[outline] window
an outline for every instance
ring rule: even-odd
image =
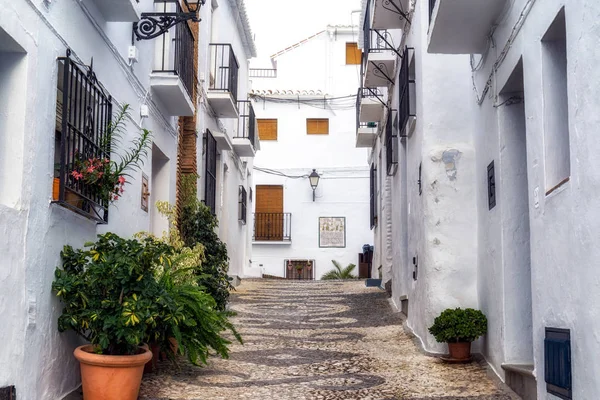
[[[284,191],[282,185],[256,185],[256,197],[255,202],[256,211],[254,217],[254,241],[291,241],[291,213],[283,213],[284,207],[283,197]]]
[[[488,165],[487,170],[488,192],[488,202],[489,210],[491,210],[495,207],[496,203],[496,192],[495,175],[494,160]]]
[[[205,204],[210,209],[213,214],[216,214],[216,181],[217,159],[217,143],[211,132],[208,129],[205,136],[206,140],[206,152],[205,175]]]
[[[246,224],[247,208],[247,193],[244,187],[240,185],[239,188],[238,211],[239,219],[243,224]]]
[[[387,175],[394,175],[396,171],[398,162],[397,137],[397,130],[393,127],[392,114],[391,110],[388,110],[388,115],[385,132],[386,162]]]
[[[307,134],[322,134],[326,135],[329,134],[329,119],[307,119]]]
[[[53,201],[99,223],[108,223],[108,199],[93,185],[88,184],[82,179],[76,179],[71,173],[78,161],[92,159],[110,159],[110,147],[107,139],[107,130],[112,118],[112,98],[97,80],[92,68],[76,65],[67,52],[67,56],[58,59],[58,70],[55,133],[55,166],[53,192]]]
[[[361,60],[362,54],[361,50],[358,48],[358,44],[349,42],[350,43],[346,43],[346,65],[357,65],[361,64]]]
[[[557,16],[542,39],[542,67],[544,115],[544,134],[545,184],[546,194],[549,194],[569,180],[570,176],[570,151],[569,128],[568,101],[567,60],[566,31],[565,13],[563,8]]]
[[[406,47],[403,54],[398,82],[399,93],[398,120],[398,128],[400,133],[400,137],[408,137],[413,131],[407,131],[407,124],[410,118],[416,116],[416,101],[415,78],[415,70],[414,57],[410,57],[415,54],[413,48]]]
[[[377,207],[377,170],[374,163],[372,162],[370,172],[370,226],[372,230],[377,224],[377,216],[378,212]]]
[[[259,138],[261,141],[268,140],[272,140],[276,141],[278,137],[278,119],[257,119],[258,124]]]

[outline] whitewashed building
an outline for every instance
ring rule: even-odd
[[[66,244],[78,248],[95,239],[97,234],[109,231],[125,237],[144,230],[159,234],[168,228],[168,223],[153,206],[158,200],[177,201],[177,178],[183,173],[196,172],[204,176],[202,152],[203,140],[188,141],[208,129],[229,135],[234,153],[221,154],[221,170],[216,173],[220,193],[215,210],[221,221],[221,235],[229,246],[233,274],[239,274],[245,263],[249,263],[251,247],[247,229],[238,222],[238,188],[247,183],[247,172],[254,150],[247,133],[237,131],[239,108],[220,125],[208,115],[218,111],[218,94],[211,98],[211,85],[224,83],[210,69],[215,59],[210,42],[230,43],[240,64],[240,74],[236,77],[240,94],[247,91],[247,60],[254,51],[242,0],[206,2],[197,16],[198,1],[113,0],[53,1],[46,0],[18,1],[0,0],[0,195],[0,315],[2,322],[0,333],[5,350],[0,353],[0,397],[43,400],[61,399],[80,385],[79,368],[72,351],[81,341],[71,333],[59,334],[56,321],[63,307],[51,291],[55,268],[61,264],[60,252]],[[152,130],[152,145],[142,169],[133,173],[120,199],[109,206],[68,177],[74,149],[100,137],[110,117],[123,103],[131,106],[131,117],[126,123],[125,143],[136,137],[141,128]],[[150,22],[166,13],[188,20],[164,29]],[[248,242],[246,247],[236,245],[238,240]],[[249,122],[242,127],[253,129]]]
[[[364,244],[371,244],[372,238],[368,227],[369,203],[368,194],[369,174],[365,150],[355,148],[354,128],[356,119],[354,107],[357,81],[360,67],[360,53],[357,49],[358,28],[349,26],[328,26],[326,29],[272,56],[273,69],[251,69],[252,97],[258,121],[261,149],[255,159],[253,180],[254,186],[252,207],[254,228],[251,276],[267,275],[299,279],[319,279],[322,274],[334,268],[331,260],[336,260],[344,266],[351,263],[358,264],[358,256]],[[314,193],[309,178],[313,171],[320,176]]]
[[[252,230],[249,192],[252,186],[252,170],[254,157],[259,147],[254,107],[247,97],[249,89],[249,59],[256,56],[256,50],[243,0],[214,0],[201,11],[199,55],[200,104],[197,126],[197,170],[199,174],[198,196],[213,210],[219,221],[219,236],[227,245],[230,262],[229,274],[234,277],[245,276],[244,270],[251,265],[251,247]]]
[[[591,399],[600,397],[597,327],[598,272],[595,267],[599,253],[592,239],[600,221],[593,202],[600,192],[594,153],[600,145],[593,132],[597,122],[598,52],[591,50],[600,37],[594,24],[600,14],[600,5],[593,1],[449,1],[368,0],[362,5],[368,30],[402,29],[399,54],[387,58],[396,65],[391,80],[375,86],[393,93],[388,102],[393,127],[386,141],[386,112],[378,121],[384,136],[374,144],[371,159],[377,171],[377,189],[374,194],[375,262],[382,266],[384,281],[391,281],[393,302],[408,315],[407,324],[430,352],[445,352],[445,346],[436,343],[426,329],[444,308],[472,307],[481,309],[488,316],[488,333],[473,348],[482,353],[497,375],[525,399]],[[371,73],[378,74],[375,53],[370,72],[366,67],[363,82],[369,88]],[[385,156],[391,153],[392,175],[388,176]],[[365,95],[360,107],[365,111],[372,96]],[[368,45],[363,47],[366,57],[370,54]]]

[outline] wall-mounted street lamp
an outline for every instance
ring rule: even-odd
[[[313,203],[315,200],[315,191],[317,187],[319,182],[320,176],[316,171],[314,168],[312,172],[309,176],[309,179],[310,185],[313,190]]]

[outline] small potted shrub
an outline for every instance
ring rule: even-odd
[[[483,335],[487,332],[487,318],[481,311],[469,308],[465,309],[458,308],[454,309],[446,309],[434,320],[434,324],[429,328],[429,332],[434,336],[437,342],[441,343],[448,342],[449,351],[451,360],[460,361],[470,359],[470,354],[471,342]]]
[[[89,400],[111,399],[130,400],[137,399],[144,366],[152,357],[152,352],[140,346],[146,338],[146,334],[156,322],[156,318],[160,315],[160,307],[175,306],[156,299],[161,297],[161,288],[155,278],[156,270],[173,250],[168,245],[149,238],[142,240],[127,240],[111,233],[98,236],[97,242],[86,244],[86,249],[75,250],[69,246],[65,246],[62,252],[63,266],[55,270],[55,280],[52,285],[53,291],[65,306],[58,320],[58,331],[72,330],[91,344],[78,347],[74,352],[75,357],[80,361],[84,399]]]

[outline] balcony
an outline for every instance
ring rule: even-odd
[[[372,9],[372,27],[375,29],[402,29],[407,21],[405,17],[409,8],[410,2],[409,0],[374,0],[372,4],[368,2],[365,14],[366,18],[371,18],[371,7]]]
[[[376,88],[359,88],[357,95],[356,114],[356,125],[357,129],[356,148],[371,148],[375,142],[377,136],[378,126],[377,122],[382,119],[385,103],[382,92]]]
[[[257,123],[255,113],[251,102],[247,100],[237,101],[239,113],[238,128],[233,139],[233,150],[241,157],[254,157],[257,149],[258,141],[256,137],[257,127]]]
[[[488,36],[494,23],[500,15],[505,6],[506,0],[429,0],[430,10],[430,24],[428,38],[428,53],[457,54],[481,54],[485,49]]]
[[[195,98],[194,91],[195,82],[194,71],[194,37],[187,22],[178,24],[155,41],[155,67],[150,76],[150,82],[153,93],[159,98],[167,114],[173,116],[193,116],[195,108],[193,100]],[[164,12],[180,12],[181,9],[178,2],[161,2],[156,4],[157,11]]]
[[[387,30],[383,30],[371,29],[369,18],[365,18],[365,22],[363,28],[363,56],[361,68],[364,79],[364,87],[374,88],[377,87],[386,87],[394,82],[395,67],[396,59],[400,56],[393,43],[394,42],[392,34]]]
[[[225,118],[238,118],[237,99],[239,65],[232,48],[231,44],[210,44],[210,74],[209,89],[207,95],[209,103],[218,117]]]
[[[254,213],[254,231],[253,242],[256,244],[275,244],[279,243],[283,244],[287,244],[291,243],[291,213]]]
[[[137,22],[140,18],[140,12],[138,6],[139,0],[95,0],[95,4],[107,22]]]

